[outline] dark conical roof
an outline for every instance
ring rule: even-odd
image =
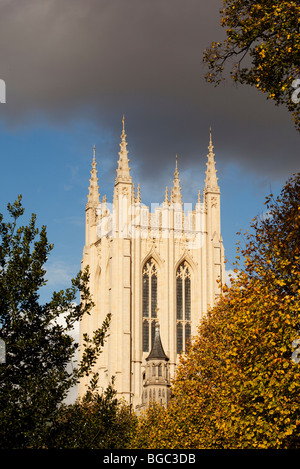
[[[155,334],[153,342],[151,351],[146,359],[146,361],[153,359],[159,360],[163,360],[168,361],[169,359],[165,353],[161,342],[160,334],[159,330],[159,326],[160,325],[156,324],[155,329]]]

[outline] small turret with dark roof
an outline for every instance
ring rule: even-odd
[[[155,329],[155,333],[152,348],[147,358],[146,357],[146,361],[153,360],[163,360],[168,361],[169,359],[165,353],[161,342],[159,326],[160,325],[156,324]]]
[[[159,325],[156,324],[154,337],[151,351],[146,359],[147,364],[145,368],[142,398],[142,404],[140,407],[140,411],[143,407],[147,407],[153,403],[156,402],[163,406],[167,407],[169,402],[170,390],[169,359],[165,353],[161,341]]]

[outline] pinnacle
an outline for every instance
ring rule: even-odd
[[[131,182],[130,170],[129,163],[127,147],[127,143],[126,138],[127,136],[125,132],[125,118],[123,114],[122,124],[122,128],[120,148],[118,164],[117,173],[117,175],[115,183],[122,182]]]
[[[140,184],[138,184],[137,191],[137,196],[135,201],[138,203],[141,203],[141,195],[140,188]]]
[[[171,190],[171,202],[175,203],[179,203],[182,204],[182,202],[181,197],[182,199],[181,191],[179,175],[178,166],[178,156],[176,153],[176,159],[175,170],[174,174],[173,187]]]
[[[92,169],[90,173],[91,174],[89,190],[88,199],[88,203],[96,204],[96,206],[99,202],[99,189],[97,173],[98,173],[97,168],[96,170],[97,166],[95,155],[96,151],[95,148],[95,144],[93,147],[93,152]]]
[[[206,164],[207,168],[206,172],[205,187],[206,190],[210,189],[211,190],[215,190],[219,191],[218,180],[217,175],[217,171],[215,167],[215,161],[214,157],[215,155],[213,152],[214,147],[212,143],[212,136],[211,127],[210,129],[210,137],[209,144],[208,148],[209,152],[207,156],[208,160]]]
[[[169,204],[168,188],[166,185],[165,194],[165,198],[164,202],[167,204]]]

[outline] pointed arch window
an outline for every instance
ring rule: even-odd
[[[157,268],[155,262],[151,258],[145,265],[143,270],[142,277],[142,304],[143,326],[143,352],[149,352],[151,347],[152,342],[154,338],[155,330],[155,326],[157,319],[157,297],[158,293],[157,288]]]
[[[176,328],[177,342],[177,352],[178,354],[186,350],[187,344],[191,337],[191,277],[190,270],[187,263],[183,262],[178,268],[176,274],[176,312],[177,324]]]

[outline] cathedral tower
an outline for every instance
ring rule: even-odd
[[[138,184],[136,194],[130,173],[124,117],[123,116],[120,148],[112,204],[107,203],[106,196],[100,201],[95,152],[94,147],[88,199],[86,206],[86,234],[81,267],[90,266],[90,289],[95,305],[90,315],[83,318],[80,324],[80,334],[90,333],[100,326],[109,311],[112,317],[108,338],[97,365],[100,376],[100,384],[105,388],[113,375],[117,392],[136,408],[149,401],[149,392],[156,389],[161,401],[167,403],[168,380],[173,376],[180,353],[185,351],[188,343],[196,333],[199,321],[220,294],[220,285],[216,280],[224,281],[224,252],[221,234],[220,211],[220,191],[214,157],[211,131],[208,148],[206,177],[202,201],[200,191],[194,208],[186,211],[182,199],[177,154],[172,187],[170,191],[166,188],[164,201],[152,212],[142,201],[141,190]],[[149,374],[150,366],[152,371],[160,366],[164,373],[155,384]],[[79,386],[79,395],[84,394],[87,382],[83,379]],[[159,349],[161,356],[153,359]]]

